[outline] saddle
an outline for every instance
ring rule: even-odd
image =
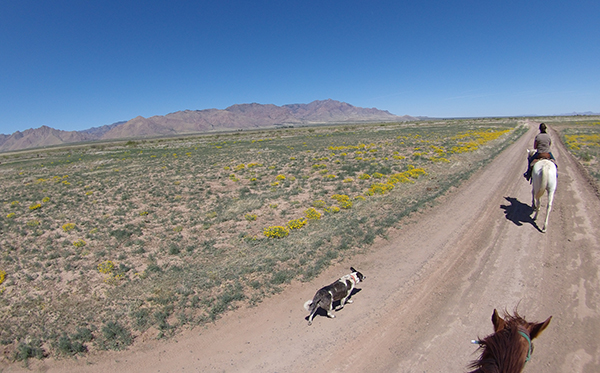
[[[523,175],[531,184],[532,182],[531,173],[534,165],[539,161],[544,159],[552,161],[555,165],[558,170],[558,164],[557,164],[555,159],[553,159],[551,153],[536,153],[531,157],[533,158],[529,158],[529,166],[526,173]]]
[[[544,159],[552,161],[556,166],[558,166],[555,159],[553,159],[550,153],[536,153],[535,157],[531,162],[531,167],[540,160]]]
[[[550,153],[538,153],[538,154],[537,158],[540,159],[546,159],[551,160],[552,158]]]

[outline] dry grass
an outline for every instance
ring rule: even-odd
[[[135,142],[126,145],[78,147],[39,152],[39,157],[12,155],[3,157],[0,172],[2,176],[0,210],[1,251],[0,316],[3,325],[0,336],[5,358],[19,360],[50,355],[70,356],[94,349],[123,349],[140,337],[168,337],[180,329],[213,321],[226,311],[242,305],[252,305],[279,291],[293,279],[310,280],[335,260],[368,250],[377,236],[385,237],[388,228],[399,225],[406,215],[429,204],[484,164],[527,129],[510,120],[464,120],[433,123],[319,127]]]
[[[562,140],[572,154],[576,157],[587,172],[595,184],[597,191],[600,191],[600,117],[572,117],[568,118],[554,118],[547,121],[550,126],[552,126],[559,131]]]

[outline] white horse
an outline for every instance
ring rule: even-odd
[[[549,217],[557,184],[557,169],[555,163],[546,159],[539,159],[534,165],[532,171],[532,207],[535,213],[532,220],[536,220],[541,206],[541,198],[547,190],[548,196],[548,204],[544,224],[542,228],[542,232],[546,232]],[[527,149],[528,154],[532,154],[536,151]]]

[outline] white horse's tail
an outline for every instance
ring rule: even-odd
[[[554,164],[548,161],[544,161],[534,166],[533,182],[532,197],[533,197],[532,206],[535,211],[533,219],[536,221],[540,207],[540,201],[545,192],[548,191],[548,207],[547,207],[545,220],[541,230],[542,232],[546,231],[549,216],[552,206],[554,195],[556,188],[556,169]]]
[[[549,175],[550,171],[551,164],[546,162],[543,166],[541,172],[541,177],[542,175],[540,189],[538,192],[540,197],[541,197],[548,188]]]
[[[549,187],[549,180],[551,169],[553,166],[553,164],[548,162],[544,162],[538,171],[540,177],[539,181],[539,185],[534,185],[535,191],[534,198],[538,199],[542,197]]]

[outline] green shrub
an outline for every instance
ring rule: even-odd
[[[103,326],[101,330],[103,339],[99,341],[99,346],[103,349],[117,350],[122,350],[131,345],[133,340],[131,335],[129,331],[117,321],[109,321]]]
[[[27,343],[19,343],[16,349],[16,352],[14,358],[18,361],[27,361],[29,358],[34,357],[38,359],[42,359],[45,355],[44,351],[41,346],[41,341],[37,340]]]

